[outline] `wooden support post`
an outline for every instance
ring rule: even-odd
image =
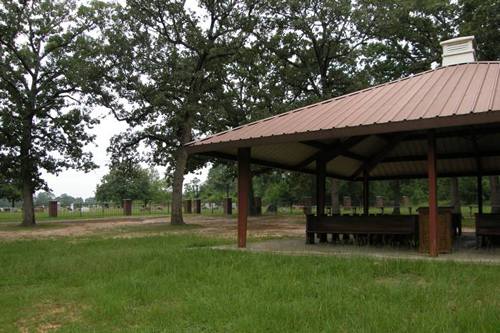
[[[130,199],[123,199],[123,211],[125,216],[131,216],[132,214],[132,200]]]
[[[251,148],[239,148],[238,151],[238,248],[246,248],[247,222],[249,207],[249,195],[251,178],[250,171],[250,166]]]
[[[363,174],[363,213],[364,215],[368,215],[369,213],[369,172],[365,170]]]
[[[201,199],[195,199],[193,200],[194,204],[194,213],[197,214],[201,214]]]
[[[477,177],[477,198],[478,210],[478,214],[483,214],[483,192],[482,179],[482,175],[479,173]]]
[[[483,166],[482,168],[481,152],[478,145],[477,138],[476,136],[472,136],[472,141],[476,156],[475,155],[476,160],[477,178],[477,198],[478,210],[478,214],[482,214],[483,212],[483,198],[482,177],[482,172]]]
[[[232,198],[228,197],[226,198],[225,198],[223,202],[224,214],[227,215],[232,215]]]
[[[191,199],[187,199],[185,200],[184,201],[185,209],[185,213],[187,214],[191,214],[192,212],[192,203]]]
[[[317,216],[325,215],[325,193],[326,171],[326,164],[324,160],[318,159],[316,162],[316,196],[317,212]]]
[[[429,252],[430,256],[434,257],[438,256],[438,214],[437,191],[437,173],[436,150],[436,140],[434,132],[429,132],[428,137],[428,176],[429,198]]]
[[[316,160],[316,197],[317,217],[325,215],[325,204],[326,200],[325,199],[326,167],[326,163],[324,159],[320,158]],[[327,243],[327,235],[328,234],[324,233],[319,234],[319,239],[321,243]]]
[[[254,197],[255,213],[256,216],[258,216],[262,215],[262,201],[261,197]]]
[[[58,215],[58,201],[51,200],[48,204],[48,213],[49,217],[57,217]]]

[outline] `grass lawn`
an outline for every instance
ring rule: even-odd
[[[150,237],[121,239],[97,237],[0,242],[0,331],[9,332],[21,331],[102,332],[294,332],[498,332],[500,325],[500,266],[418,261],[390,261],[356,258],[289,256],[247,252],[211,250],[206,247],[228,241],[189,235],[166,235]]]

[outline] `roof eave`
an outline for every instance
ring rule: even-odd
[[[412,131],[418,131],[468,125],[477,125],[495,122],[500,122],[500,110],[469,113],[461,115],[452,115],[444,117],[437,117],[422,119],[407,120],[396,122],[349,127],[317,130],[318,131],[312,131],[251,138],[232,141],[228,141],[209,143],[201,143],[201,141],[195,141],[185,145],[188,154],[193,154],[214,151],[218,151],[222,149],[249,147],[259,145],[285,143],[312,140],[320,140],[347,137],[365,135],[383,134],[390,133]]]

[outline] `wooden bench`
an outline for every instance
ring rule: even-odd
[[[476,245],[478,248],[484,246],[487,241],[491,245],[491,238],[496,236],[500,236],[500,214],[475,214],[476,239]]]
[[[414,215],[377,215],[361,216],[353,215],[321,216],[307,215],[306,224],[306,242],[312,245],[315,241],[315,235],[318,234],[320,241],[325,242],[327,234],[340,235],[361,235],[366,236],[369,244],[372,235],[380,235],[385,236],[390,235],[407,237],[416,245],[418,238],[418,216]]]

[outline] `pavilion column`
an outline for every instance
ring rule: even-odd
[[[317,217],[325,215],[325,202],[326,202],[325,198],[326,178],[326,162],[321,158],[316,160],[316,203],[317,211],[316,213]],[[327,233],[319,233],[318,236],[321,243],[327,242]]]
[[[365,170],[363,173],[363,214],[365,215],[369,215],[369,175],[368,171]]]
[[[483,214],[483,195],[482,176],[480,172],[479,173],[477,176],[477,198],[478,210],[478,214]]]
[[[429,132],[428,139],[428,176],[429,198],[429,252],[430,256],[438,256],[438,246],[437,242],[438,238],[438,214],[437,191],[437,173],[436,150],[436,141],[434,132]]]
[[[238,151],[238,248],[246,248],[247,224],[247,220],[249,209],[249,195],[251,178],[250,171],[250,164],[251,148],[239,148]]]
[[[326,172],[326,164],[324,160],[318,159],[316,162],[316,196],[317,212],[317,216],[325,215],[325,194]]]

